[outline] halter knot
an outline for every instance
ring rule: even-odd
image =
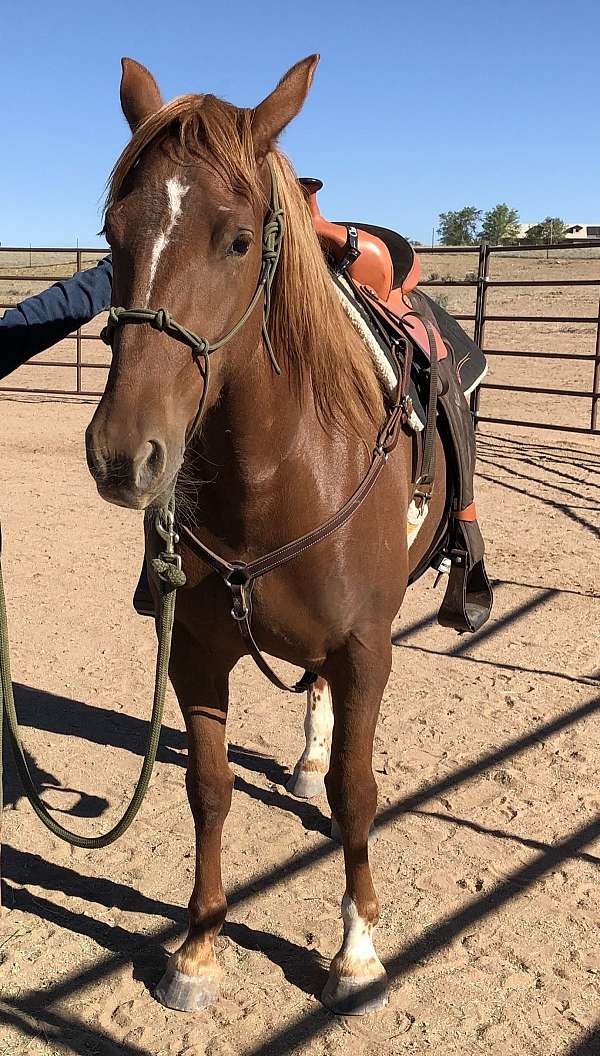
[[[210,351],[210,345],[207,339],[198,336],[190,334],[190,344],[194,358],[204,357],[208,355]]]
[[[150,325],[159,332],[164,332],[173,328],[172,320],[169,311],[161,307],[155,314],[154,318],[151,320]]]
[[[276,262],[279,258],[284,230],[284,214],[281,208],[273,209],[270,219],[265,223],[263,231],[263,261]]]
[[[159,578],[164,587],[166,592],[170,592],[186,585],[186,577],[185,573],[178,565],[166,560],[164,555],[152,559],[152,568]]]
[[[124,310],[115,306],[111,306],[109,309],[106,325],[100,332],[100,339],[106,344],[110,346],[115,329],[119,326],[120,314]]]

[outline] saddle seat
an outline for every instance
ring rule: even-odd
[[[322,216],[317,200],[317,193],[323,186],[322,181],[314,178],[301,178],[300,182],[308,205],[315,230],[328,256],[338,265],[344,258],[349,248],[349,232],[356,231],[355,248],[359,253],[345,270],[355,283],[376,295],[376,299],[397,316],[401,318],[408,316],[406,326],[410,329],[415,342],[425,354],[429,356],[429,343],[424,324],[413,313],[414,309],[409,294],[416,289],[421,277],[419,260],[408,240],[393,230],[370,224],[351,222],[336,223],[328,221]],[[438,359],[443,359],[448,355],[446,346],[436,327],[435,334]]]

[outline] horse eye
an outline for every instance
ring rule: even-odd
[[[250,248],[251,240],[248,236],[242,235],[238,235],[231,245],[230,250],[231,254],[242,256],[246,254]]]

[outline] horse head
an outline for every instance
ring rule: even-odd
[[[142,325],[120,325],[134,320],[129,313],[110,312],[108,335],[113,349],[106,389],[86,434],[88,465],[103,498],[126,507],[144,508],[167,499],[181,466],[186,444],[198,424],[198,409],[208,410],[232,372],[243,372],[245,358],[259,347],[263,317],[261,280],[265,259],[263,230],[271,205],[271,177],[267,160],[281,131],[301,111],[319,56],[309,56],[290,69],[273,92],[254,109],[240,109],[209,95],[186,95],[164,105],[157,83],[147,69],[130,59],[124,59],[120,93],[122,108],[133,135],[112,172],[105,214],[105,232],[113,254],[113,305],[136,306]],[[211,386],[207,388],[208,350],[228,335],[232,337],[211,359]],[[247,311],[256,295],[256,310]]]

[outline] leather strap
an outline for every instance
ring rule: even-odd
[[[430,497],[435,479],[435,471],[436,451],[435,447],[436,437],[436,425],[438,386],[438,364],[437,347],[434,330],[431,323],[426,317],[415,312],[408,312],[407,316],[413,315],[418,316],[425,328],[427,334],[430,350],[430,362],[429,395],[425,431],[423,445],[423,453],[421,469],[421,474],[416,483],[416,493],[419,494],[419,486],[426,489],[426,497]]]
[[[457,520],[465,522],[473,522],[477,520],[475,503],[471,502],[468,506],[461,510],[454,510],[451,515]]]
[[[231,615],[236,622],[250,654],[261,671],[277,688],[296,693],[302,692],[317,677],[308,671],[296,685],[290,686],[283,682],[265,659],[253,636],[251,627],[252,607],[252,590],[257,579],[299,556],[315,545],[323,541],[348,522],[361,506],[374,486],[398,440],[401,427],[410,413],[405,398],[410,379],[411,358],[407,353],[401,361],[399,349],[395,346],[394,351],[398,359],[400,379],[395,400],[378,435],[369,468],[357,488],[343,506],[322,525],[260,558],[250,562],[228,561],[205,544],[185,525],[178,525],[178,533],[192,551],[221,576],[232,597]]]
[[[278,688],[286,692],[301,693],[316,680],[317,675],[312,672],[306,671],[300,680],[294,684],[290,685],[281,680],[277,674],[265,658],[254,638],[251,627],[251,617],[252,611],[251,594],[254,581],[247,583],[228,583],[232,598],[232,606],[231,615],[236,621],[249,652],[260,671]]]

